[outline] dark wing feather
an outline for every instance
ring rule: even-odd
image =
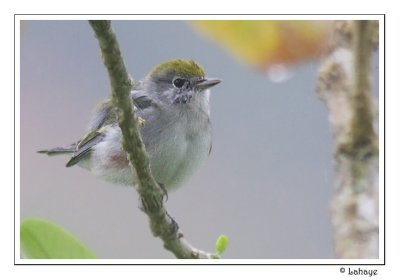
[[[57,147],[50,149],[42,150],[36,152],[46,154],[49,156],[64,154],[70,154],[74,152],[78,143],[75,143],[65,147]]]
[[[133,105],[142,110],[151,106],[152,105],[152,101],[149,97],[145,96],[132,96],[133,98]]]
[[[76,164],[82,159],[86,157],[91,151],[93,147],[97,144],[102,141],[105,135],[102,133],[98,131],[93,131],[88,134],[81,140],[77,146],[76,150],[66,165],[66,167],[70,167]]]

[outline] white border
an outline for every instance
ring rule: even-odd
[[[123,15],[109,15],[105,14],[93,15],[89,14],[85,15],[41,15],[28,15],[21,14],[16,16],[16,20],[90,20],[88,19],[95,20],[215,20],[288,20],[382,20],[383,23],[383,15],[284,15],[242,15],[238,14],[226,15],[195,15],[197,14],[189,15],[159,14],[139,15],[132,14]]]
[[[385,244],[384,240],[386,236],[385,229],[385,215],[384,210],[386,206],[385,203],[386,192],[385,185],[385,168],[386,168],[384,159],[385,155],[384,150],[385,152],[385,102],[384,102],[386,93],[385,92],[385,82],[384,78],[386,69],[385,68],[384,52],[385,48],[385,23],[383,17],[379,24],[379,105],[379,172],[379,238],[379,259],[383,261],[384,257],[384,244]]]
[[[14,34],[15,42],[15,53],[14,58],[15,62],[15,70],[14,74],[15,80],[15,120],[15,184],[14,188],[15,196],[15,254],[16,263],[19,258],[20,246],[20,231],[19,227],[20,223],[20,162],[20,110],[20,22],[15,16],[15,36]]]
[[[367,265],[371,265],[376,266],[384,263],[373,259],[201,259],[197,260],[193,259],[174,259],[171,254],[171,259],[90,259],[86,260],[74,259],[21,259],[17,258],[16,264],[105,264],[103,265],[112,264],[135,264],[139,265],[156,264],[158,265],[163,264],[175,265],[180,264],[197,264],[208,265],[212,264],[219,265],[224,265],[228,264],[237,265],[341,265],[345,266],[352,265],[360,266]]]

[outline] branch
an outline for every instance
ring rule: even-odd
[[[150,227],[154,236],[161,238],[163,240],[165,248],[170,251],[178,258],[217,258],[216,254],[207,253],[195,248],[186,241],[181,233],[177,224],[170,216],[165,209],[163,203],[163,192],[158,185],[151,173],[149,161],[146,151],[139,132],[138,118],[136,117],[132,108],[130,97],[130,92],[133,86],[133,82],[129,76],[125,66],[123,60],[115,34],[112,30],[110,21],[89,21],[89,22],[95,33],[99,43],[104,63],[108,71],[110,81],[112,90],[112,100],[114,104],[118,109],[118,120],[122,133],[122,147],[126,152],[133,174],[137,174],[138,184],[137,190],[139,194],[142,204],[141,210],[146,213],[150,221]]]
[[[371,58],[373,49],[377,44],[377,21],[355,21],[353,22],[336,22],[334,33],[334,44],[322,63],[319,74],[319,80],[317,86],[317,93],[328,108],[329,118],[335,142],[336,192],[332,205],[332,220],[334,228],[335,246],[337,256],[341,258],[379,258],[379,225],[378,221],[379,199],[379,165],[378,160],[379,154],[377,134],[373,125],[377,123],[373,98],[371,90]]]

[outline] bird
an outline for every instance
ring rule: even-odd
[[[151,171],[156,181],[168,191],[177,189],[189,180],[208,157],[212,149],[212,125],[210,119],[210,88],[220,83],[220,79],[206,77],[204,70],[198,63],[193,60],[179,58],[163,62],[156,66],[141,80],[136,85],[130,93],[130,99],[136,115],[142,122],[140,132],[144,145],[149,157]],[[87,133],[78,141],[66,146],[37,151],[51,156],[56,155],[71,155],[66,167],[78,166],[88,170],[101,179],[114,184],[133,186],[137,185],[137,177],[130,167],[126,152],[121,148],[121,130],[118,124],[118,118],[117,109],[110,98],[100,102],[94,111],[89,124]]]

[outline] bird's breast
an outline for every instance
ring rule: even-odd
[[[176,188],[183,184],[200,166],[208,156],[211,146],[212,137],[211,132],[211,126],[208,114],[202,113],[182,112],[173,116],[159,117],[156,121],[149,125],[145,124],[142,134],[145,141],[146,148],[149,154],[151,168],[154,175],[158,182],[164,184],[167,189],[171,189]]]

